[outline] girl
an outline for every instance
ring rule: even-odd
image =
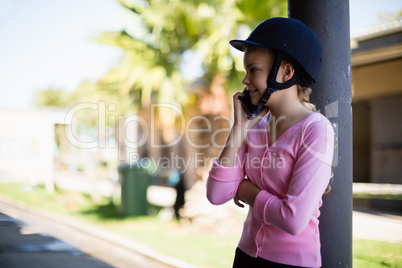
[[[330,123],[321,113],[315,113],[312,105],[308,103],[308,96],[311,91],[307,86],[317,81],[321,67],[322,55],[321,44],[312,30],[298,20],[286,18],[272,18],[261,23],[254,29],[246,40],[231,40],[230,45],[244,52],[244,66],[246,73],[242,82],[246,87],[243,93],[238,92],[233,96],[234,114],[234,121],[225,146],[211,168],[207,184],[207,197],[211,203],[218,205],[233,199],[238,206],[244,207],[243,203],[249,204],[249,211],[245,221],[241,238],[237,248],[233,267],[321,267],[319,230],[318,225],[319,209],[322,204],[322,196],[330,180],[333,152],[334,134]],[[243,98],[247,93],[256,111],[250,116],[242,107],[238,97]]]

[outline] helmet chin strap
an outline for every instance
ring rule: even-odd
[[[257,108],[256,115],[254,116],[258,116],[263,109],[265,105],[268,101],[272,93],[276,91],[277,90],[271,89],[273,88],[268,87],[260,100]]]
[[[267,81],[268,85],[268,86],[259,103],[258,106],[256,114],[259,115],[259,114],[262,110],[270,98],[271,95],[276,91],[285,89],[290,87],[294,85],[295,84],[303,84],[297,72],[295,72],[291,79],[283,83],[276,82],[276,78],[283,59],[285,59],[284,54],[277,50],[275,59]]]

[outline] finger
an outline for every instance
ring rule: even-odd
[[[233,96],[233,100],[235,105],[240,102],[238,98],[240,97],[238,96],[244,96],[244,93],[240,92],[236,92]]]
[[[244,93],[240,92],[236,92],[233,97],[234,119],[236,125],[244,125],[245,122],[248,122],[247,118],[247,114],[242,107],[242,105],[239,99],[240,96],[244,96]]]
[[[234,200],[235,204],[239,207],[244,208],[244,205],[238,201],[236,200]]]
[[[241,202],[240,204],[240,199],[236,198],[234,198],[234,203],[238,206],[242,208],[244,208],[244,206]]]

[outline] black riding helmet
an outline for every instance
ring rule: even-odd
[[[262,107],[267,102],[272,92],[290,87],[295,84],[307,87],[317,82],[321,68],[322,60],[322,46],[316,34],[307,26],[297,19],[279,17],[266,20],[259,24],[250,34],[246,40],[231,40],[229,43],[235,48],[241,51],[245,51],[248,46],[257,46],[273,50],[276,54],[275,58],[268,80],[268,87],[262,100]],[[292,79],[284,83],[278,83],[276,80],[277,73],[283,58],[294,64],[295,70],[295,74]],[[260,106],[258,113],[263,109]]]

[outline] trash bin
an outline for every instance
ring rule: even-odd
[[[150,181],[150,176],[146,169],[134,165],[121,165],[118,170],[119,170],[120,181],[121,185],[121,208],[123,215],[128,216],[133,216],[146,215],[148,207],[147,196],[147,189],[149,185]]]

